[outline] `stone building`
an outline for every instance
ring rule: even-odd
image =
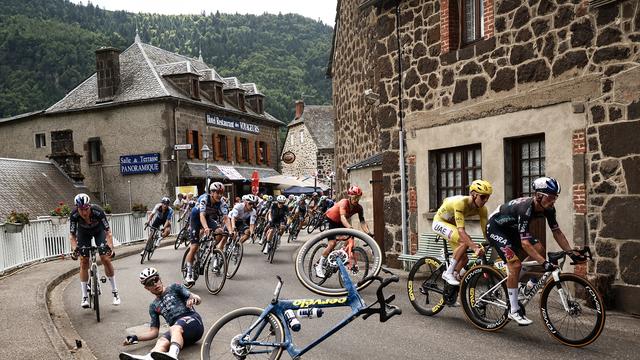
[[[332,106],[325,106],[313,105],[305,106],[304,101],[300,100],[296,102],[295,118],[288,126],[287,136],[282,149],[283,153],[292,152],[295,156],[295,160],[289,164],[282,162],[282,174],[303,178],[314,176],[317,169],[317,180],[329,186],[333,180],[330,175],[335,172],[334,163],[334,130],[335,114]]]
[[[164,195],[175,196],[176,185],[196,185],[200,194],[204,189],[205,166],[211,178],[225,182],[229,197],[250,192],[250,177],[256,169],[262,178],[278,174],[280,147],[277,134],[283,123],[264,111],[266,98],[253,83],[242,83],[235,77],[224,78],[202,60],[179,55],[144,43],[136,36],[135,42],[122,52],[114,48],[103,48],[96,51],[96,71],[58,102],[45,110],[0,120],[0,156],[36,160],[53,159],[73,180],[82,180],[95,198],[111,204],[115,212],[129,211],[131,203],[141,203],[151,207]],[[204,144],[211,150],[207,160],[202,151]],[[185,145],[190,150],[174,150],[174,145]]]
[[[333,48],[328,71],[333,81],[337,138],[335,152],[338,191],[347,186],[344,168],[381,152],[384,190],[385,244],[388,264],[399,266],[397,255],[415,252],[419,233],[431,232],[431,219],[443,197],[465,193],[470,180],[481,177],[493,183],[495,191],[488,205],[491,211],[506,200],[531,194],[531,179],[544,174],[558,178],[564,190],[556,205],[561,227],[573,246],[590,245],[596,261],[574,270],[593,278],[605,293],[608,302],[629,311],[640,312],[636,298],[640,293],[640,267],[637,260],[640,249],[640,229],[633,217],[640,208],[640,94],[640,0],[615,1],[563,0],[467,0],[459,2],[444,0],[389,1],[373,0],[360,2],[339,1]],[[559,248],[542,222],[533,229],[551,251]],[[402,179],[406,178],[407,236],[402,238]],[[365,93],[377,95],[377,101],[369,101]],[[405,177],[401,177],[400,164],[406,166]],[[477,224],[470,232],[480,233]]]

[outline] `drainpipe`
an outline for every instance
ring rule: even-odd
[[[407,230],[407,205],[406,184],[405,153],[404,149],[405,145],[404,124],[402,97],[402,75],[403,71],[402,66],[402,53],[400,35],[400,1],[398,0],[396,7],[396,31],[398,54],[398,97],[399,101],[398,108],[398,116],[400,121],[399,140],[399,151],[400,149],[399,163],[401,186],[401,208],[402,238],[402,250],[403,254],[409,254],[409,246]]]
[[[179,107],[179,102],[181,101],[177,100],[177,105],[174,105],[173,109],[174,131],[174,144],[178,144],[178,140],[177,138],[178,134],[178,130],[176,114],[176,108]],[[177,185],[175,186],[179,187],[180,185],[180,168],[179,155],[178,151],[174,150],[175,155],[176,159],[176,165]]]

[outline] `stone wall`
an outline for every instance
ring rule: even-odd
[[[317,168],[317,147],[310,133],[304,123],[300,123],[290,127],[283,148],[282,153],[289,151],[293,152],[296,157],[294,162],[290,164],[282,163],[282,174],[297,177],[306,177],[313,176],[314,172]],[[300,132],[302,132],[303,143],[300,142]]]
[[[320,149],[317,154],[317,159],[318,179],[328,185],[330,181],[329,176],[331,172],[335,173],[334,162],[334,153],[333,149]]]

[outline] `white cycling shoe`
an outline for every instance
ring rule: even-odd
[[[319,261],[317,265],[315,267],[315,272],[317,277],[321,278],[325,278],[325,270],[323,266],[323,262],[321,261]]]
[[[269,244],[266,244],[263,251],[262,250],[263,254],[268,254],[269,250]]]
[[[112,304],[115,306],[117,306],[121,304],[121,300],[117,291],[114,291],[112,292],[113,296],[113,300]]]
[[[171,354],[168,352],[155,352],[155,351],[151,353],[151,358],[154,360],[177,360],[177,357],[175,357]]]
[[[135,355],[123,352],[122,351],[119,355],[119,359],[122,360],[153,360],[153,359],[150,354],[144,355]]]
[[[81,301],[81,307],[86,309],[87,308],[91,307],[90,306],[89,302],[88,297],[83,297]]]
[[[513,320],[517,322],[519,326],[526,326],[532,324],[532,320],[529,319],[523,314],[521,309],[514,313],[510,312],[509,311],[508,317]]]
[[[184,280],[186,284],[194,284],[195,282],[195,280],[194,280],[192,275],[187,275]]]
[[[442,275],[442,279],[446,281],[447,283],[451,285],[456,286],[460,285],[460,283],[456,278],[454,274],[449,274],[451,273],[444,272]]]

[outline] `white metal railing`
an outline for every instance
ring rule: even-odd
[[[10,233],[6,232],[4,224],[0,224],[0,274],[12,269],[37,261],[41,261],[62,256],[71,253],[69,223],[58,225],[53,225],[50,219],[33,220],[18,233]],[[112,215],[109,220],[115,247],[146,239],[144,227],[147,217],[136,218],[130,213]],[[175,235],[180,229],[177,220],[177,216],[173,216],[171,234]]]

